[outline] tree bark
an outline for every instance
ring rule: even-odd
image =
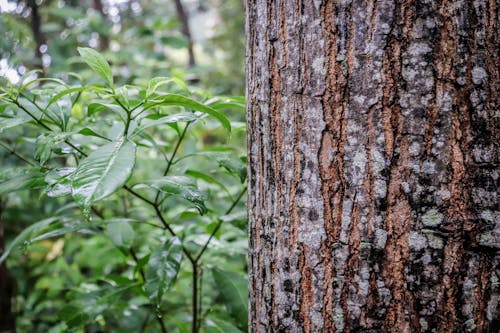
[[[249,272],[250,306],[249,327],[252,332],[494,332],[499,328],[500,226],[498,205],[499,137],[498,125],[499,85],[498,0],[458,1],[376,1],[283,1],[247,0],[247,108],[249,183]]]
[[[36,0],[28,0],[27,5],[31,11],[30,16],[31,20],[30,21],[30,25],[32,32],[33,37],[35,44],[35,56],[36,60],[35,67],[43,71],[44,70],[43,61],[42,56],[43,58],[42,46],[47,44],[46,37],[42,31],[41,26],[42,28],[42,22],[39,10],[39,6]]]
[[[104,51],[109,49],[109,44],[110,42],[108,34],[99,33],[99,49],[100,51]],[[104,12],[104,8],[103,4],[101,0],[93,0],[92,3],[92,8],[98,12],[101,16],[102,20],[105,21],[107,20],[107,16]]]
[[[184,8],[183,4],[181,0],[174,0],[177,16],[181,24],[181,30],[188,43],[188,64],[190,68],[196,65],[196,62],[194,54],[193,42],[189,26],[189,21],[188,16]]]

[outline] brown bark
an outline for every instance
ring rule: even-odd
[[[247,0],[247,109],[249,180],[249,236],[250,332],[494,332],[499,327],[500,227],[498,204],[499,139],[498,124],[499,92],[499,3],[494,0],[457,1],[328,1]]]
[[[93,9],[97,11],[101,16],[104,21],[107,20],[107,17],[105,13],[104,14],[104,9],[103,4],[101,0],[92,0],[92,5]],[[110,41],[108,35],[104,34],[99,34],[99,50],[103,51],[109,49],[109,43]]]
[[[181,24],[181,30],[184,36],[188,42],[188,62],[190,68],[196,65],[193,46],[193,42],[189,26],[189,21],[188,16],[181,0],[174,0],[177,16]]]
[[[27,5],[30,9],[31,13],[30,14],[30,25],[32,32],[33,37],[35,44],[35,54],[36,60],[35,67],[42,70],[44,69],[43,62],[42,58],[43,54],[41,50],[42,46],[47,44],[46,36],[44,34],[41,29],[42,25],[42,22],[39,10],[39,7],[36,0],[28,0]]]

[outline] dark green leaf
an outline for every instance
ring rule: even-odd
[[[77,202],[88,210],[91,203],[107,197],[123,186],[131,174],[135,161],[136,147],[134,143],[124,138],[122,138],[114,142],[109,143],[99,148],[93,152],[78,165],[77,169],[72,177],[72,194]]]
[[[182,258],[182,246],[180,241],[177,237],[172,237],[153,252],[150,257],[145,272],[146,278],[146,282],[144,286],[146,292],[154,303],[158,306],[160,306],[162,298],[165,292],[171,287],[175,280],[179,271]]]
[[[226,154],[219,154],[216,158],[220,166],[224,168],[231,173],[238,175],[242,184],[245,180],[247,175],[247,165],[242,160],[242,159],[232,155]]]
[[[185,173],[190,176],[199,179],[201,179],[210,184],[211,184],[215,185],[221,189],[227,194],[231,201],[232,201],[232,197],[230,193],[226,187],[220,182],[214,178],[207,174],[203,173],[199,171],[188,169]]]
[[[214,268],[212,271],[213,276],[218,288],[219,293],[225,304],[228,311],[239,327],[246,331],[247,331],[248,312],[248,294],[247,279],[240,274],[231,271],[227,271]]]
[[[228,132],[232,131],[231,130],[231,126],[229,121],[226,116],[222,113],[214,109],[195,100],[181,95],[173,94],[165,94],[167,95],[160,96],[156,99],[150,102],[145,105],[145,109],[156,106],[162,105],[166,106],[170,105],[175,106],[179,106],[198,111],[205,113],[212,116],[217,119]]]
[[[111,223],[107,224],[107,230],[110,237],[114,244],[118,247],[124,248],[128,248],[132,246],[134,241],[135,236],[135,232],[128,222],[123,221],[119,222]]]
[[[167,176],[161,178],[144,182],[144,184],[139,184],[135,186],[139,188],[146,186],[156,189],[168,195],[174,195],[179,196],[193,203],[200,213],[201,214],[205,214],[207,210],[204,203],[204,197],[199,191],[195,180],[191,178],[183,176]]]

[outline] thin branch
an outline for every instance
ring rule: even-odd
[[[155,318],[156,316],[157,321],[160,326],[162,333],[167,333],[167,330],[164,323],[162,318],[160,316],[156,315]],[[137,266],[138,264],[139,266],[139,259],[137,256],[137,255],[132,247],[131,248],[130,246],[129,251]],[[145,273],[143,267],[139,268],[139,272],[143,280],[143,284],[144,283],[146,282],[146,278]]]
[[[209,244],[221,226],[223,222],[223,220],[219,218],[219,220],[217,224],[210,234],[209,238],[204,245],[202,249],[196,257],[195,260],[196,264],[207,249]],[[232,204],[225,213],[224,215],[230,214],[233,209],[234,209],[246,192],[248,187],[244,186],[246,187],[240,192],[238,196]]]
[[[33,162],[32,162],[25,157],[21,155],[14,150],[8,146],[1,142],[0,141],[0,146],[6,150],[10,153],[31,166],[35,166],[37,165]]]
[[[164,171],[163,176],[166,176],[169,172],[172,165],[174,159],[182,142],[184,139],[188,128],[191,122],[188,122],[184,128],[177,142],[173,152],[167,163],[167,165]],[[158,202],[161,191],[159,189],[156,194],[155,201],[154,199],[155,204],[161,205],[161,204],[163,200],[160,202]]]

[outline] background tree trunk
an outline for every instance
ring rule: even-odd
[[[196,62],[194,54],[194,47],[192,38],[189,26],[189,19],[181,0],[174,0],[175,8],[176,8],[177,16],[180,22],[181,26],[181,30],[188,43],[188,64],[190,68],[196,65]]]
[[[250,326],[252,332],[494,332],[499,326],[499,271],[500,227],[498,208],[498,144],[499,70],[498,27],[499,3],[494,0],[458,1],[277,1],[247,0],[247,68],[249,183],[249,232]]]
[[[39,69],[44,71],[43,61],[43,57],[42,46],[47,45],[47,41],[45,36],[42,30],[42,22],[39,10],[39,6],[36,0],[27,0],[27,6],[31,9],[30,16],[30,25],[32,32],[33,37],[35,46],[35,56],[36,60],[35,64],[35,68]],[[43,77],[43,71],[42,74]]]

